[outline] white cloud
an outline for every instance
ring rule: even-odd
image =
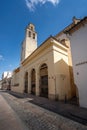
[[[5,59],[3,57],[1,54],[0,56],[0,61]]]
[[[60,2],[60,0],[25,0],[26,4],[30,11],[34,11],[36,5],[39,4],[43,5],[44,4],[47,2],[49,2],[53,4],[54,6]]]

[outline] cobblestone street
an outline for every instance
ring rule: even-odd
[[[41,107],[31,103],[31,100],[32,102],[33,98],[25,97],[27,98],[18,98],[6,92],[0,92],[0,94],[6,101],[13,110],[15,112],[22,122],[24,122],[25,126],[30,130],[87,130],[87,126],[76,122],[64,117],[62,117],[62,116],[50,111],[45,109]],[[2,118],[1,116],[0,114],[0,118]],[[11,130],[10,128],[9,130]]]

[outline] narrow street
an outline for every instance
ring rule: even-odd
[[[32,103],[32,101],[35,99],[29,97],[23,98],[22,95],[19,99],[19,97],[16,97],[8,93],[9,92],[0,91],[0,130],[87,130],[87,126],[71,120],[60,115],[56,113],[50,111]],[[49,103],[48,105],[50,105]]]
[[[0,130],[27,130],[27,129],[23,123],[14,111],[15,110],[11,110],[13,109],[9,106],[11,105],[8,105],[8,104],[1,94],[0,95]]]

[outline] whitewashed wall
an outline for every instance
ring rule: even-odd
[[[73,63],[74,75],[75,83],[78,89],[79,95],[79,102],[81,107],[86,107],[87,109],[87,24],[83,26],[78,30],[76,31],[70,36],[69,36],[71,43],[71,50]]]

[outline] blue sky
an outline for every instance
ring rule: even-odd
[[[72,17],[75,16],[78,18],[82,18],[85,16],[87,16],[87,0],[1,0],[0,3],[0,78],[4,71],[11,71],[20,65],[20,58],[21,42],[23,41],[25,33],[25,29],[28,24],[28,23],[32,23],[36,26],[36,30],[38,34],[38,46],[48,37],[51,35],[55,35],[63,29],[72,22]]]

